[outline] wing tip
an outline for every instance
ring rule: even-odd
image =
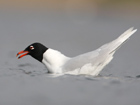
[[[135,27],[132,27],[127,30],[129,30],[135,32],[138,30],[133,28]]]

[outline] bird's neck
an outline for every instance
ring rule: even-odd
[[[45,53],[44,51],[42,63],[44,63],[47,68],[48,68],[49,72],[54,72],[52,73],[56,72],[60,72],[59,71],[64,64],[71,58],[67,57],[60,52],[56,50],[50,49],[49,47],[48,51],[47,49]]]

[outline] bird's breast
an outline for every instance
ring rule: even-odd
[[[62,54],[58,51],[52,49],[48,49],[43,55],[43,58],[42,63],[45,64],[45,65],[49,71],[49,72],[56,73],[62,72],[62,66],[71,58],[69,58]]]

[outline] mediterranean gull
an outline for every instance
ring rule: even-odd
[[[99,75],[99,74],[102,70],[113,58],[113,56],[116,51],[122,44],[128,40],[130,36],[134,34],[137,30],[137,29],[130,28],[121,35],[116,39],[104,45],[93,51],[83,54],[77,56],[72,58],[66,56],[60,52],[56,50],[49,48],[46,47],[40,43],[34,43],[30,45],[24,50],[17,53],[17,57],[18,55],[21,55],[18,58],[21,58],[26,55],[30,55],[37,60],[44,64],[47,68],[49,73],[56,74],[67,74],[78,75],[82,74],[95,76]]]

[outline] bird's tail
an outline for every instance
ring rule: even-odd
[[[138,29],[134,29],[133,27],[129,29],[122,34],[115,40],[110,43],[112,43],[111,46],[113,50],[109,53],[111,53],[115,52],[118,48],[120,48],[121,45],[128,40],[130,36],[134,34],[137,30]]]

